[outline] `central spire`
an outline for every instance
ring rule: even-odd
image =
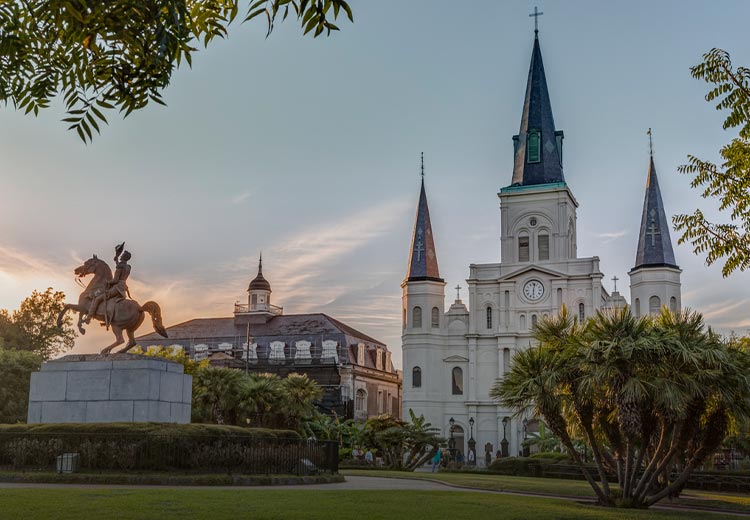
[[[424,159],[422,154],[421,175],[421,187],[412,241],[406,281],[422,281],[426,280],[444,282],[440,277],[427,200],[424,181]]]
[[[535,31],[535,36],[520,127],[519,134],[513,137],[515,154],[512,186],[522,186],[564,182],[562,163],[562,147],[563,131],[556,131],[550,101],[537,31]]]

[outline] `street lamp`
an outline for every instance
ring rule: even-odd
[[[473,437],[473,427],[475,422],[473,417],[469,418],[470,432],[470,437],[468,443],[469,455],[470,453],[469,460],[469,465],[476,465],[476,449],[475,451],[476,442]]]
[[[510,420],[507,416],[502,419],[503,429],[503,438],[501,442],[501,451],[502,457],[509,457],[508,446],[508,441],[506,436],[507,432],[507,426]]]
[[[524,439],[523,447],[523,454],[524,458],[529,456],[530,449],[526,442],[527,438],[527,433],[528,419],[524,418],[522,422],[523,430],[523,441]]]
[[[451,460],[455,460],[455,454],[456,450],[455,445],[456,442],[454,438],[454,429],[455,421],[452,416],[449,420],[449,431],[450,435],[448,443],[450,456],[451,456]]]

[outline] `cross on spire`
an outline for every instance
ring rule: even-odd
[[[612,279],[614,283],[614,288],[613,292],[617,292],[617,281],[620,279],[616,276],[615,275]]]
[[[650,127],[647,132],[647,134],[649,138],[649,148],[650,156],[653,157],[653,150],[652,131]]]
[[[424,181],[424,174],[425,176],[424,167],[424,154],[425,153],[421,152],[421,176]]]
[[[537,6],[535,6],[534,9],[534,13],[530,14],[529,13],[529,17],[533,17],[534,18],[535,30],[535,35],[538,35],[538,17],[544,14],[543,12],[539,12]]]
[[[422,242],[421,239],[420,240],[416,245],[414,252],[417,253],[417,261],[421,261],[421,255],[423,251],[424,253],[424,247]]]
[[[651,237],[651,245],[655,247],[655,238],[656,236],[661,234],[656,225],[654,221],[652,221],[649,230],[646,234]]]
[[[461,286],[459,285],[458,284],[455,288],[457,292],[457,295],[456,300],[459,301],[460,299],[460,294]]]

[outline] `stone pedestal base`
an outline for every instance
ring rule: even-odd
[[[185,374],[182,364],[151,357],[127,354],[109,355],[71,355],[44,363],[40,371],[31,375],[28,423],[89,423],[112,422],[159,422],[187,424],[191,421],[192,376]]]

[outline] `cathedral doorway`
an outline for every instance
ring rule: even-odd
[[[454,425],[453,430],[453,438],[455,442],[456,456],[456,460],[460,462],[465,462],[465,446],[464,439],[465,441],[464,429],[458,425]]]

